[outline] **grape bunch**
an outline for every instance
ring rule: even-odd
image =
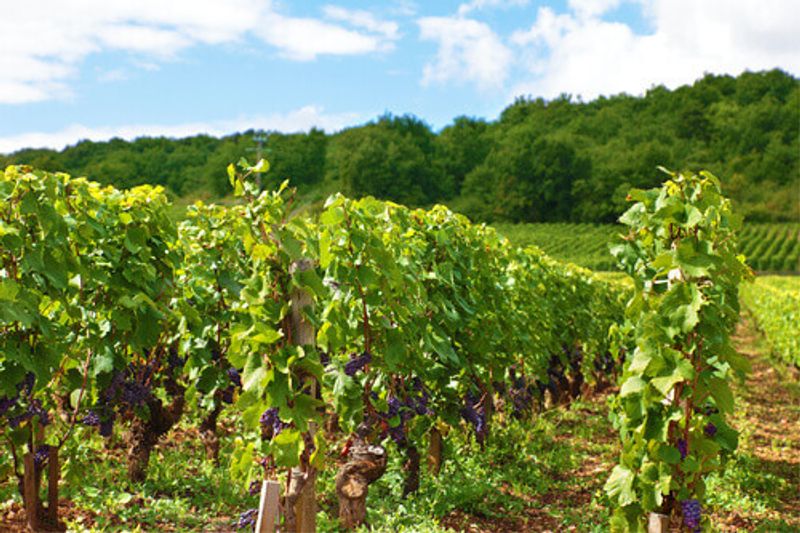
[[[45,426],[49,424],[50,420],[48,413],[43,407],[41,401],[37,399],[30,399],[27,406],[23,412],[13,416],[8,415],[18,407],[22,398],[30,398],[32,393],[35,382],[35,376],[32,372],[28,372],[20,383],[16,385],[17,393],[12,397],[5,397],[0,398],[0,416],[8,416],[8,426],[15,428],[24,422],[38,416],[40,423]]]
[[[48,413],[43,407],[41,401],[38,399],[32,399],[24,412],[16,416],[9,418],[8,425],[14,429],[24,422],[33,419],[34,417],[38,417],[39,423],[43,426],[49,425],[50,421]]]
[[[416,377],[412,380],[410,391],[407,390],[404,401],[391,392],[387,399],[387,411],[378,415],[383,421],[384,430],[382,437],[388,436],[401,448],[407,444],[405,424],[414,417],[435,414],[429,406],[430,395],[420,379]],[[391,421],[399,416],[399,423],[393,426]],[[373,390],[372,399],[378,399]]]
[[[681,458],[681,459],[685,459],[688,454],[688,445],[687,441],[683,439],[679,439],[677,443],[677,447],[679,451]]]
[[[462,418],[473,426],[477,442],[482,445],[484,443],[487,432],[486,407],[484,402],[479,402],[479,398],[470,391],[468,391],[464,399],[464,406],[460,411]],[[478,407],[476,410],[476,404]]]
[[[681,505],[684,525],[690,530],[694,532],[698,532],[701,530],[700,525],[702,510],[699,501],[696,499],[686,499],[681,502]]]
[[[235,367],[229,367],[226,372],[232,383],[237,387],[242,387],[242,383],[240,373]]]
[[[510,399],[513,407],[512,415],[516,418],[521,418],[523,414],[532,408],[534,396],[534,390],[524,375],[517,375],[515,370],[512,367],[509,371],[509,376],[511,384],[509,388],[502,387],[506,392],[506,396]]]
[[[406,445],[405,422],[413,415],[408,409],[404,409],[405,405],[395,396],[391,395],[388,399],[387,404],[388,407],[386,413],[379,413],[386,423],[384,427],[388,428],[385,431],[396,444],[401,447]],[[391,420],[398,416],[400,414],[400,420],[398,424],[394,426],[391,425]]]
[[[330,363],[331,359],[330,355],[326,352],[322,351],[319,354],[320,363],[321,363],[323,367],[327,367]]]
[[[361,355],[357,356],[354,354],[350,354],[350,359],[345,365],[344,369],[346,374],[351,377],[355,375],[358,371],[362,369],[371,362],[372,358],[370,352],[364,351]]]
[[[89,410],[86,415],[82,418],[81,423],[87,426],[91,426],[93,427],[100,426],[101,422],[100,415],[93,410]]]
[[[279,409],[276,407],[271,407],[263,412],[260,418],[260,423],[262,430],[262,434],[265,439],[271,439],[280,434],[283,429],[289,425],[283,422],[282,422],[279,416]]]
[[[234,400],[234,396],[236,389],[241,389],[242,384],[240,371],[234,367],[230,367],[225,371],[231,383],[230,385],[225,388],[218,391],[219,399],[226,404],[232,404]]]
[[[248,489],[248,493],[252,496],[252,495],[256,495],[260,493],[262,483],[261,480],[253,480],[249,485]]]
[[[704,428],[704,432],[706,436],[713,438],[716,434],[717,432],[717,428],[712,422],[708,422]]]
[[[36,470],[40,470],[44,467],[47,462],[49,458],[50,445],[39,445],[36,449],[34,456],[34,463]]]
[[[170,370],[174,371],[178,371],[182,369],[186,362],[187,358],[179,356],[177,348],[175,346],[171,346],[169,350],[169,354],[167,359],[167,363]]]
[[[234,525],[235,529],[239,529],[252,528],[255,524],[258,514],[258,510],[254,507],[243,512],[240,516],[238,521]]]
[[[7,412],[11,410],[16,404],[18,400],[18,396],[10,398],[3,396],[5,397],[0,397],[0,417],[5,416]]]
[[[136,372],[132,366],[114,373],[108,385],[103,389],[94,405],[81,420],[84,425],[92,427],[98,427],[101,436],[108,437],[113,433],[113,426],[117,415],[146,405],[153,397],[149,382],[155,365],[151,362],[144,367],[141,372]]]

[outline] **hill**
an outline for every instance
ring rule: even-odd
[[[670,90],[658,85],[640,97],[620,95],[584,102],[565,95],[551,101],[521,97],[492,121],[461,116],[437,133],[417,116],[388,116],[329,135],[319,129],[297,134],[270,133],[263,152],[272,164],[271,179],[276,182],[289,178],[307,197],[321,197],[320,191],[341,190],[353,196],[371,195],[417,206],[443,202],[477,220],[517,222],[613,222],[624,207],[625,194],[632,187],[651,187],[663,181],[657,165],[675,169],[708,169],[723,180],[726,192],[749,221],[800,221],[800,80],[779,70],[730,76],[707,75],[692,85]],[[218,138],[202,135],[182,139],[142,138],[130,142],[119,139],[102,142],[83,141],[64,150],[26,149],[0,157],[0,165],[25,164],[111,182],[120,188],[143,183],[163,184],[177,196],[218,197],[229,192],[225,166],[241,157],[254,158],[253,131]]]

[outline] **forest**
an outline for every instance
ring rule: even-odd
[[[623,94],[585,102],[567,95],[551,100],[520,97],[494,120],[460,116],[438,132],[415,115],[384,115],[366,124],[327,134],[321,130],[290,134],[269,131],[263,154],[272,164],[265,186],[289,179],[306,198],[322,198],[336,189],[354,197],[372,196],[423,208],[441,202],[474,220],[494,222],[613,222],[625,209],[625,194],[631,187],[654,187],[665,178],[656,167],[691,170],[703,168],[722,178],[725,193],[748,222],[800,221],[798,186],[800,163],[800,85],[795,77],[778,69],[764,72],[746,72],[738,76],[708,75],[690,85],[671,90],[657,85],[640,97]],[[45,170],[65,172],[122,187],[144,184],[163,185],[176,197],[210,199],[229,194],[226,165],[243,157],[255,159],[254,130],[217,138],[202,134],[182,139],[140,138],[130,142],[116,138],[106,142],[83,141],[59,151],[31,148],[0,156],[0,169],[12,164],[28,164]]]

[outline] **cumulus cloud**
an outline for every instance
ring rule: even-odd
[[[0,104],[16,104],[69,96],[70,82],[78,75],[81,62],[87,55],[110,49],[119,50],[156,61],[173,58],[189,47],[200,44],[214,45],[235,42],[250,34],[277,49],[282,56],[294,60],[311,60],[321,55],[361,54],[391,49],[393,40],[398,37],[396,24],[379,20],[365,11],[350,11],[330,6],[326,9],[329,20],[290,16],[278,11],[270,0],[126,0],[81,0],[77,2],[58,0],[28,0],[21,2],[6,2],[3,7],[3,30],[0,34]]]
[[[129,140],[144,136],[184,137],[203,133],[215,136],[219,136],[251,129],[275,130],[285,133],[307,131],[313,127],[321,128],[329,132],[337,131],[360,120],[365,120],[365,115],[358,113],[327,113],[321,106],[310,105],[285,113],[242,117],[232,120],[186,123],[173,125],[159,124],[140,124],[106,127],[92,127],[79,124],[73,124],[56,132],[30,132],[0,137],[0,153],[9,153],[22,148],[30,147],[60,149],[83,140],[103,141],[116,137]]]
[[[722,0],[636,0],[651,31],[646,34],[637,34],[627,24],[606,20],[603,16],[621,4],[623,0],[570,0],[568,13],[558,13],[547,7],[540,8],[534,22],[528,29],[514,33],[511,40],[519,47],[529,79],[513,87],[511,96],[523,94],[551,97],[566,93],[592,98],[602,94],[641,93],[657,83],[672,87],[692,82],[706,72],[730,73],[779,67],[800,73],[800,55],[796,35],[796,21],[800,19],[800,4],[794,0],[740,0],[733,2]]]
[[[435,59],[424,66],[422,84],[427,85],[433,83],[444,83],[449,81],[464,82],[474,82],[483,90],[502,86],[507,76],[512,59],[512,53],[496,33],[485,23],[473,19],[457,17],[425,17],[418,20],[420,39],[437,42],[439,46]]]

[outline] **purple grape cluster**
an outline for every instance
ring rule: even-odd
[[[34,465],[37,470],[41,470],[47,462],[49,458],[50,445],[39,445],[36,449],[34,456]]]
[[[121,401],[131,407],[139,407],[145,404],[150,399],[151,395],[150,388],[142,384],[135,380],[128,380],[123,383],[121,394]]]
[[[262,483],[261,480],[253,480],[249,485],[248,489],[248,493],[251,495],[256,495],[260,493]]]
[[[13,408],[16,404],[18,400],[18,396],[12,398],[4,397],[0,398],[0,416],[5,416],[7,412]]]
[[[229,367],[226,372],[229,378],[233,384],[237,387],[242,387],[242,383],[240,373],[235,367]]]
[[[260,418],[260,425],[267,438],[273,438],[279,434],[288,424],[282,422],[279,416],[279,409],[276,407],[272,407],[263,412]]]
[[[20,393],[25,396],[29,396],[33,390],[35,383],[35,374],[32,372],[27,372],[23,380],[17,387]]]
[[[99,432],[101,436],[107,438],[111,436],[113,432],[114,418],[102,421],[99,426]]]
[[[28,372],[20,383],[16,385],[17,393],[12,397],[4,397],[0,398],[0,416],[8,416],[8,422],[10,427],[15,428],[24,422],[38,416],[40,423],[45,426],[49,424],[50,420],[48,413],[43,407],[41,401],[37,399],[31,399],[23,412],[14,416],[9,415],[19,404],[21,398],[30,398],[32,393],[35,382],[35,376],[32,372]]]
[[[470,391],[464,398],[464,407],[459,411],[463,419],[473,426],[475,433],[477,442],[482,445],[487,434],[486,412],[485,405],[481,404],[477,410],[475,407],[479,402],[479,398]]]
[[[220,391],[220,398],[222,402],[229,405],[233,403],[234,397],[234,389],[232,385]]]
[[[685,459],[688,454],[688,443],[683,439],[679,439],[677,443],[677,447],[679,451],[681,458],[681,459]]]
[[[414,377],[411,387],[404,400],[393,394],[389,395],[387,399],[387,411],[378,415],[386,423],[383,438],[387,435],[399,446],[405,446],[407,442],[405,424],[415,416],[422,416],[434,414],[433,410],[429,407],[430,396],[420,378]],[[399,424],[392,425],[393,419],[399,416]],[[373,400],[377,400],[378,396],[373,390],[371,395]]]
[[[359,370],[363,369],[366,365],[370,363],[372,359],[370,352],[364,351],[361,355],[357,356],[355,354],[351,354],[350,359],[345,365],[345,373],[349,376],[354,376]]]
[[[323,367],[327,367],[330,363],[331,359],[329,354],[323,351],[319,353],[320,364],[321,363]]]
[[[81,421],[84,425],[93,427],[100,426],[101,422],[100,416],[93,410],[89,410],[87,414],[83,418]]]
[[[713,424],[714,423],[708,422],[704,428],[704,432],[706,436],[710,437],[714,437],[715,436],[717,432],[717,427]]]
[[[178,370],[182,369],[185,364],[187,359],[184,357],[180,357],[176,348],[171,346],[167,360],[168,365],[171,370]]]
[[[684,525],[689,529],[696,532],[700,532],[700,525],[702,510],[699,501],[695,499],[682,500],[681,505]]]
[[[241,514],[238,521],[233,525],[237,529],[243,529],[254,526],[258,515],[258,511],[255,507],[247,510]]]
[[[37,399],[34,399],[29,402],[27,409],[22,414],[9,418],[8,422],[10,427],[15,428],[25,421],[38,417],[40,424],[44,426],[49,425],[50,421],[48,413],[43,407],[41,401]]]
[[[517,376],[515,371],[512,367],[509,372],[511,385],[508,389],[502,388],[506,390],[506,395],[511,401],[513,408],[513,416],[517,418],[521,418],[525,412],[529,411],[532,407],[534,398],[534,390],[533,385],[527,381],[524,375]]]
[[[151,362],[144,367],[144,371],[136,375],[131,367],[114,373],[108,385],[101,392],[97,401],[80,422],[91,427],[98,427],[101,436],[108,437],[113,434],[113,427],[117,414],[142,406],[152,400],[153,396],[150,386],[146,384],[155,367],[155,363]]]

